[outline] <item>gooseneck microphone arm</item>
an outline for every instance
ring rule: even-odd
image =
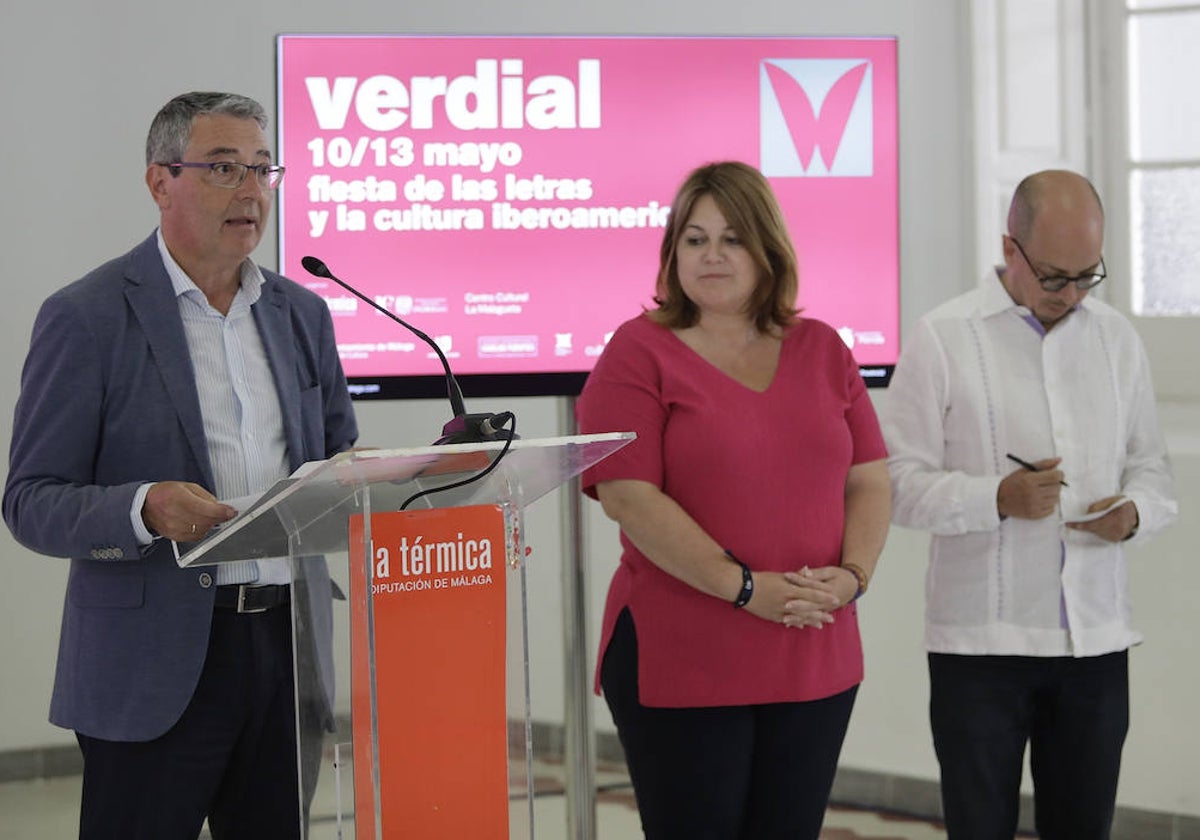
[[[324,262],[312,256],[305,256],[302,260],[303,268],[315,276],[331,280],[364,301],[375,309],[401,325],[432,347],[443,366],[453,417],[443,428],[442,435],[434,444],[471,443],[514,439],[515,435],[515,418],[510,412],[471,414],[466,413],[462,393],[443,351],[428,335],[395,315],[350,285],[333,275]],[[504,428],[505,424],[511,422],[511,428]]]
[[[463,397],[459,386],[452,372],[448,361],[439,345],[424,332],[401,319],[367,296],[334,275],[323,261],[313,256],[304,256],[301,261],[304,269],[314,276],[331,280],[392,320],[398,323],[427,343],[435,352],[443,367],[452,411],[454,418],[463,418],[466,414]]]

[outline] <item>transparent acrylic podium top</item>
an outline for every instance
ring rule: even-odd
[[[504,448],[503,440],[488,443],[351,451],[305,466],[267,491],[251,507],[181,555],[179,566],[208,565],[241,560],[289,555],[294,550],[313,555],[346,549],[345,517],[361,510],[363,490],[368,488],[373,512],[403,509],[414,493],[458,482],[484,470]],[[633,432],[611,433],[513,441],[499,468],[480,480],[458,488],[432,493],[415,500],[416,507],[448,507],[485,503],[509,495],[504,486],[519,475],[521,503],[528,505],[634,439]]]

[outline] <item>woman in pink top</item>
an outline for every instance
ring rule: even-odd
[[[886,536],[891,506],[886,454],[876,418],[853,357],[833,329],[821,322],[797,316],[797,262],[778,203],[761,173],[742,163],[724,161],[694,170],[679,190],[662,243],[656,308],[619,327],[587,382],[577,406],[581,432],[635,431],[638,439],[585,474],[584,488],[620,526],[623,555],[607,596],[597,677],[622,738],[646,838],[817,839],[858,683],[863,673],[855,601],[866,589]]]

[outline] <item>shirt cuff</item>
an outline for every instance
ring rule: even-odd
[[[967,531],[995,531],[1001,523],[997,499],[998,489],[1003,476],[981,476],[972,480],[968,497],[965,501],[964,515],[968,523]]]
[[[154,483],[146,483],[139,486],[135,493],[131,504],[130,519],[138,545],[143,547],[152,543],[155,537],[144,523],[141,512],[147,495]]]

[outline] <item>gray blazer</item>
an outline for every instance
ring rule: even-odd
[[[211,490],[214,484],[194,377],[178,305],[153,234],[138,246],[47,298],[36,318],[16,409],[3,507],[4,518],[18,541],[39,554],[71,558],[50,716],[51,723],[106,740],[137,741],[159,737],[177,721],[194,692],[205,657],[214,599],[211,570],[179,568],[165,539],[139,548],[130,520],[132,498],[141,483],[162,480],[192,481]],[[357,439],[357,430],[326,304],[319,296],[266,269],[262,296],[252,309],[278,389],[291,467],[345,450]],[[313,620],[328,625],[329,600],[314,597],[319,613]],[[330,664],[327,650],[318,652],[324,671]]]

